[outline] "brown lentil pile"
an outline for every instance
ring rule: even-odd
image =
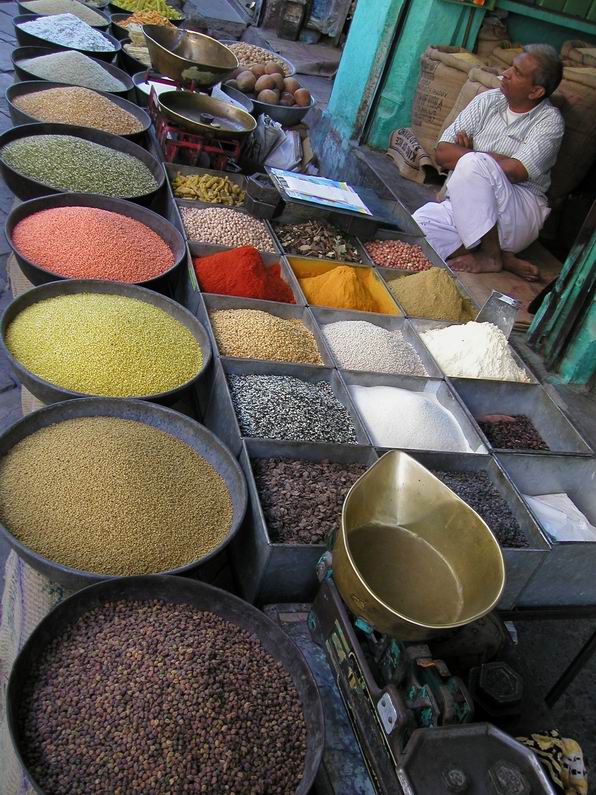
[[[316,221],[311,221],[301,224],[280,224],[275,227],[276,234],[286,253],[308,257],[315,257],[355,263],[362,263],[362,258],[356,246],[340,229],[333,225]]]
[[[18,97],[14,100],[14,104],[22,111],[35,119],[45,122],[60,123],[96,128],[106,132],[122,135],[127,135],[139,132],[143,129],[142,123],[133,115],[97,92],[81,87],[66,87],[42,90]]]
[[[217,310],[210,313],[211,324],[221,355],[226,356],[319,364],[323,364],[315,338],[300,319],[284,319],[263,311],[255,310]]]
[[[260,220],[228,208],[208,208],[204,209],[180,207],[180,211],[185,229],[190,239],[209,244],[229,247],[252,246],[261,251],[275,253],[276,249],[272,238],[265,224]]]
[[[323,543],[339,529],[343,502],[349,489],[366,470],[364,465],[332,463],[326,460],[319,462],[278,458],[252,459],[252,466],[261,504],[269,532],[270,539],[273,543],[312,544]]]
[[[46,648],[29,681],[18,718],[25,741],[25,760],[43,791],[59,795],[129,795],[200,793],[211,795],[293,795],[302,779],[306,755],[306,729],[298,693],[289,673],[263,647],[258,638],[214,613],[201,611],[190,605],[150,600],[109,602],[84,614]]]
[[[493,447],[500,449],[522,449],[547,451],[550,449],[532,422],[530,418],[524,415],[488,415],[478,418],[478,424]]]
[[[373,240],[364,244],[367,252],[375,264],[381,267],[418,271],[429,269],[433,265],[424,254],[421,247],[417,245],[398,240]]]
[[[223,479],[208,462],[183,442],[169,434],[141,422],[109,417],[87,417],[68,420],[39,430],[19,442],[0,461],[0,520],[16,538],[38,553],[58,563],[82,570],[111,575],[149,574],[183,566],[202,557],[222,542],[231,527],[232,515],[231,497]]]

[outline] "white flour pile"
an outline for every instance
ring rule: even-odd
[[[417,353],[400,331],[390,331],[366,321],[340,321],[323,326],[323,333],[340,367],[350,370],[361,370],[375,372],[423,376],[428,375]]]
[[[351,386],[350,391],[353,400],[362,417],[375,445],[381,447],[394,447],[443,451],[473,452],[466,440],[458,423],[450,411],[443,407],[436,399],[434,395],[410,391],[396,387],[378,386],[373,387]]]
[[[526,372],[517,365],[513,358],[506,336],[492,323],[479,323],[472,321],[462,325],[452,325],[445,328],[427,331],[421,334],[422,339],[446,375],[453,377],[463,377],[493,379],[507,381],[530,382],[530,378]]]

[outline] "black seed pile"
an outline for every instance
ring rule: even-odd
[[[268,528],[271,541],[275,543],[308,544],[318,544],[324,542],[340,528],[343,501],[351,486],[366,470],[365,466],[357,464],[340,464],[324,460],[320,462],[277,458],[253,459],[252,466],[261,504]]]
[[[25,741],[25,760],[43,791],[55,795],[173,795],[195,793],[214,795],[291,795],[303,777],[306,748],[306,730],[298,694],[289,673],[266,652],[255,636],[214,614],[186,605],[152,601],[115,601],[88,612],[48,645],[24,695],[19,717]]]
[[[354,426],[346,408],[335,396],[330,385],[326,382],[309,383],[297,378],[288,376],[248,375],[228,375],[228,381],[232,400],[241,431],[244,436],[299,441],[343,443],[355,444],[357,440]]]
[[[524,415],[513,415],[505,420],[490,421],[479,419],[478,424],[494,448],[511,449],[548,450],[550,449],[528,417]]]
[[[511,548],[528,547],[528,542],[527,538],[506,502],[491,483],[486,473],[432,471],[434,475],[438,478],[479,514],[493,532],[502,547]]]

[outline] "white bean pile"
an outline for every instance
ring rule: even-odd
[[[227,208],[208,208],[204,209],[181,207],[180,211],[185,229],[190,239],[209,244],[230,247],[253,246],[261,251],[275,253],[276,249],[272,238],[263,222],[247,215]]]
[[[413,346],[404,337],[400,331],[391,331],[366,321],[340,321],[323,326],[323,332],[335,358],[341,368],[349,370],[422,376],[429,375]]]

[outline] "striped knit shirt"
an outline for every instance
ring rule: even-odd
[[[463,132],[473,137],[473,150],[481,152],[492,152],[519,160],[528,171],[528,180],[520,184],[535,194],[544,196],[550,185],[550,170],[555,164],[564,131],[564,122],[561,114],[547,98],[530,111],[509,123],[506,114],[508,106],[506,98],[499,89],[493,89],[477,95],[442,134],[440,140],[449,143],[455,143],[456,133]]]

